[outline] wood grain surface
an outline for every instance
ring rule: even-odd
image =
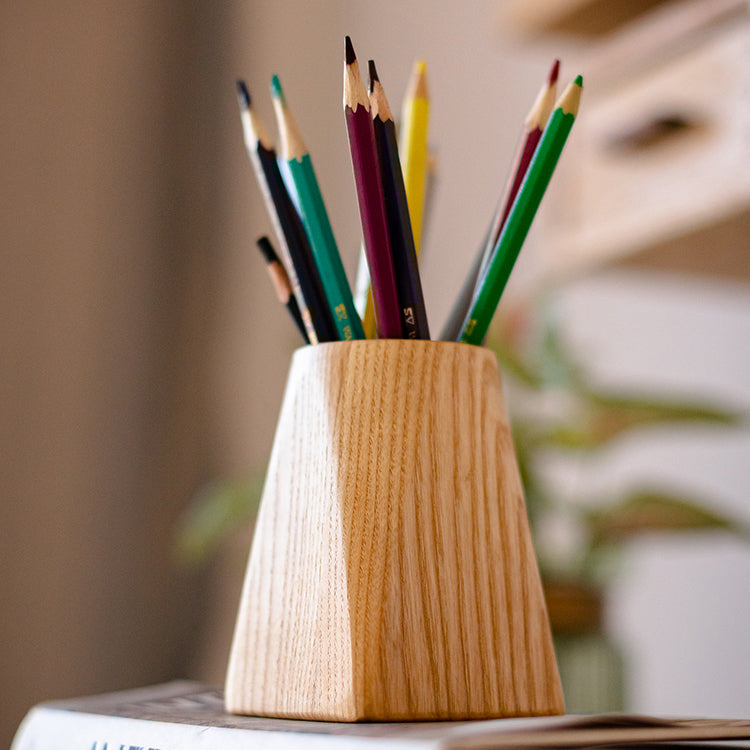
[[[226,683],[227,709],[237,713],[344,721],[479,718],[563,713],[563,699],[497,367],[492,353],[483,348],[446,342],[382,340],[325,344],[298,350],[293,357],[242,594]]]

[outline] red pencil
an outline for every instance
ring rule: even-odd
[[[560,62],[555,60],[549,74],[525,120],[521,144],[510,172],[510,177],[503,195],[499,203],[484,252],[477,285],[481,282],[492,251],[496,245],[540,140],[545,126],[555,103],[557,82]]]
[[[363,235],[363,239],[370,275],[374,309],[379,338],[402,338],[401,320],[385,208],[377,150],[367,90],[360,74],[356,57],[350,38],[346,36],[346,58],[344,70],[344,110]]]
[[[520,146],[509,174],[508,182],[495,212],[489,229],[477,254],[446,322],[440,334],[440,340],[455,341],[460,333],[465,317],[480,286],[492,254],[540,140],[544,128],[554,106],[559,66],[559,60],[555,60],[549,74],[525,120]]]

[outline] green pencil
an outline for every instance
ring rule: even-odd
[[[289,190],[296,193],[299,211],[313,251],[333,319],[341,340],[365,339],[364,331],[353,301],[352,295],[309,154],[287,105],[278,77],[273,75],[271,86],[274,107],[277,118],[280,136],[280,158],[285,161],[287,168],[282,174],[292,180]]]
[[[459,340],[466,343],[481,345],[508,280],[576,117],[582,89],[582,77],[578,76],[566,89],[559,99],[545,129],[523,183],[514,202],[513,207],[491,257],[483,281],[464,322]]]

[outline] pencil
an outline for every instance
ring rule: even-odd
[[[490,237],[491,226],[487,231],[474,258],[472,265],[461,287],[448,317],[441,330],[439,340],[446,341],[455,341],[460,335],[464,321],[477,291],[477,284],[484,259],[484,250]]]
[[[303,338],[306,344],[310,343],[296,298],[293,293],[289,278],[274,249],[272,244],[267,236],[262,236],[257,241],[257,245],[266,262],[266,268],[279,301],[285,306]]]
[[[354,306],[353,298],[309,153],[289,108],[278,77],[274,75],[271,84],[272,97],[280,135],[280,157],[287,166],[287,174],[291,183],[286,185],[296,193],[297,204],[319,272],[330,311],[341,340],[364,339],[364,333],[359,316]]]
[[[546,81],[542,86],[534,103],[526,118],[520,146],[516,156],[506,188],[500,201],[490,233],[490,237],[485,250],[480,275],[486,270],[491,254],[498,240],[540,140],[555,103],[557,82],[559,71],[559,60],[555,60]]]
[[[376,338],[377,332],[374,314],[370,284],[370,278],[365,249],[362,243],[357,269],[355,281],[354,301],[355,307],[360,315],[365,336],[368,339]]]
[[[401,320],[403,337],[413,339],[429,339],[429,331],[410,218],[399,156],[395,123],[382,85],[379,79],[374,61],[370,60],[368,64],[370,81],[369,92],[370,105],[379,162],[386,213]]]
[[[503,193],[499,202],[488,230],[441,333],[441,340],[456,340],[472,301],[478,290],[492,254],[537,147],[555,101],[556,86],[559,70],[559,60],[555,60],[550,71],[535,100],[526,118],[520,143]]]
[[[301,220],[284,185],[276,159],[276,155],[264,126],[251,105],[251,99],[245,83],[241,80],[236,83],[245,143],[268,214],[279,242],[279,248],[311,343],[339,340],[329,311],[321,282]]]
[[[436,187],[438,182],[439,172],[439,159],[437,150],[432,146],[428,150],[425,174],[423,206],[422,210],[421,233],[421,244],[424,245],[426,236],[428,235],[435,202]],[[421,258],[421,253],[418,252],[418,258]]]
[[[427,140],[429,105],[426,81],[426,64],[422,61],[417,61],[414,65],[412,76],[402,108],[402,124],[399,145],[407,202],[410,212],[413,238],[416,252],[419,258],[423,233],[428,187],[428,166],[429,158]],[[366,265],[366,258],[363,253],[360,258],[357,287],[358,291],[357,307],[361,314],[365,333],[368,338],[373,337],[375,325],[372,304],[372,296],[369,289],[369,275]]]
[[[367,91],[360,74],[356,56],[350,39],[347,35],[344,74],[344,109],[364,243],[370,274],[375,317],[379,338],[401,338],[402,333],[397,293],[381,183],[381,178]]]
[[[460,340],[466,343],[479,344],[484,340],[490,323],[532,222],[577,115],[583,82],[579,75],[565,90],[557,103],[543,134],[492,256],[491,260],[461,331]]]
[[[413,67],[412,75],[402,107],[401,128],[401,137],[399,143],[407,200],[411,217],[415,248],[419,258],[421,247],[425,193],[425,184],[428,155],[428,144],[427,140],[429,117],[429,101],[426,76],[426,62],[416,61]]]

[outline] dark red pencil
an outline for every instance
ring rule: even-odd
[[[360,74],[356,57],[350,38],[346,36],[346,57],[344,69],[344,106],[347,131],[360,215],[365,252],[370,273],[372,296],[379,338],[402,338],[402,331],[400,314],[377,150],[367,90]]]

